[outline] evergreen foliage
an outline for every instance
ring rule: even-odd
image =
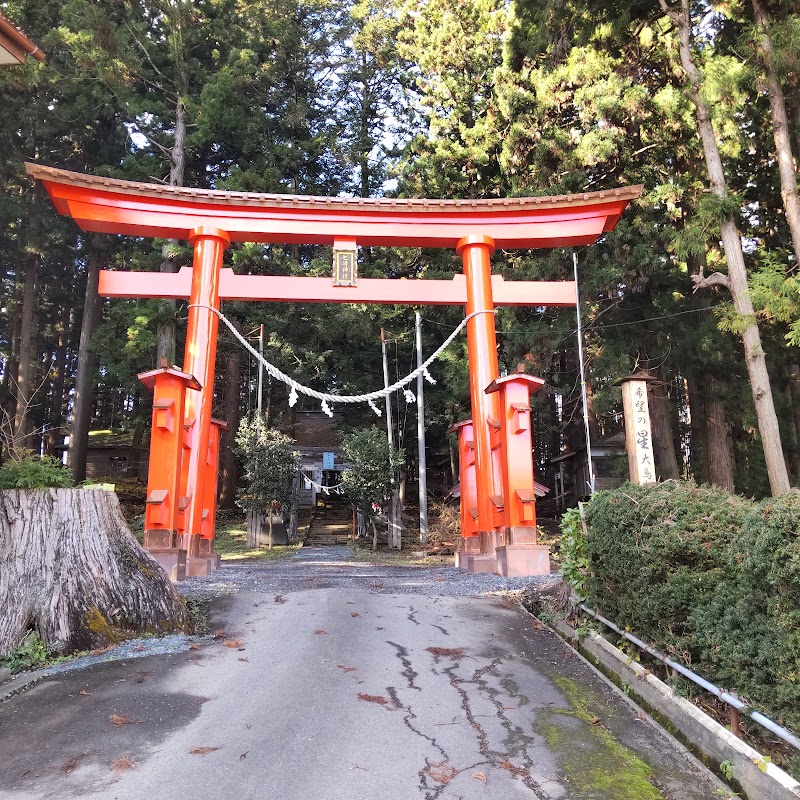
[[[344,435],[342,439],[342,447],[346,459],[351,465],[350,469],[343,471],[342,478],[347,495],[360,511],[368,517],[375,515],[374,503],[385,505],[391,493],[392,479],[396,472],[404,464],[404,453],[397,449],[390,450],[385,432],[374,426]]]
[[[672,481],[649,486],[624,485],[618,490],[596,494],[587,508],[588,534],[584,542],[588,561],[585,581],[586,603],[719,685],[732,689],[794,729],[800,729],[800,639],[800,495],[793,493],[756,503],[707,486]]]
[[[293,479],[298,466],[298,456],[292,439],[276,430],[268,428],[263,417],[255,414],[243,418],[236,435],[236,444],[243,467],[243,477],[247,485],[240,490],[237,502],[240,507],[262,513],[281,511],[291,504]]]

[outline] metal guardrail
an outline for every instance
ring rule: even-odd
[[[718,698],[730,706],[737,713],[731,715],[731,722],[732,732],[738,736],[738,715],[742,712],[754,721],[800,751],[800,739],[790,731],[754,709],[734,694],[715,685],[685,666],[675,661],[634,635],[624,630],[594,610],[581,603],[579,608],[624,638]]]

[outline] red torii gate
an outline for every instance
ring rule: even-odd
[[[628,203],[640,195],[641,186],[567,196],[478,200],[379,199],[314,197],[199,190],[109,179],[27,163],[28,174],[42,182],[59,212],[72,217],[84,231],[187,240],[195,247],[193,267],[174,274],[101,271],[99,294],[118,297],[186,298],[190,300],[183,370],[157,369],[139,376],[155,392],[144,542],[176,581],[186,574],[206,574],[218,563],[213,548],[220,422],[211,419],[218,319],[215,312],[222,299],[354,303],[464,304],[466,313],[491,312],[498,305],[572,306],[576,299],[574,282],[507,282],[491,274],[490,255],[497,248],[543,248],[591,244],[615,226]],[[462,475],[462,565],[470,569],[522,575],[549,573],[548,549],[537,544],[536,535],[529,395],[544,383],[527,375],[499,376],[493,313],[479,313],[467,322],[472,419],[458,426]],[[223,252],[232,241],[333,245],[335,251],[355,252],[357,245],[450,248],[462,255],[464,274],[450,281],[365,279],[352,286],[335,285],[327,278],[242,276],[222,267]]]

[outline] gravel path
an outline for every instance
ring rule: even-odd
[[[188,578],[179,585],[180,592],[189,597],[210,597],[247,591],[282,594],[313,589],[337,588],[432,596],[478,596],[491,593],[523,590],[535,584],[545,586],[559,581],[559,576],[507,578],[491,574],[473,574],[451,567],[398,566],[352,561],[348,547],[301,548],[292,558],[271,562],[222,562],[222,566],[207,578]]]

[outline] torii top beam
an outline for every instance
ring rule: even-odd
[[[592,244],[605,232],[612,230],[628,203],[641,194],[641,186],[563,196],[472,200],[454,200],[318,197],[231,192],[156,185],[92,176],[30,163],[25,164],[28,174],[43,182],[58,211],[73,218],[84,231],[188,240],[191,230],[203,225],[224,229],[233,241],[298,244],[332,244],[339,239],[356,240],[359,245],[453,248],[465,237],[476,236],[492,237],[497,248],[546,248]]]

